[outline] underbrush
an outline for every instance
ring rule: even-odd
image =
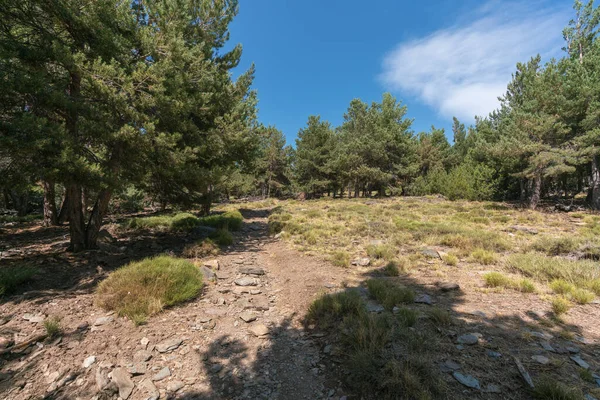
[[[118,315],[128,317],[137,324],[144,323],[148,317],[159,312],[165,307],[172,306],[190,300],[198,295],[203,285],[201,271],[188,260],[175,258],[168,256],[159,256],[131,263],[111,273],[107,279],[99,284],[96,294],[96,304],[104,309],[116,311]]]
[[[243,217],[239,211],[229,211],[221,214],[216,214],[200,218],[190,213],[180,213],[172,215],[155,216],[134,218],[127,220],[124,225],[127,229],[136,230],[152,229],[168,231],[189,231],[199,226],[207,226],[218,229],[227,230],[239,230],[243,222]]]
[[[29,214],[24,216],[8,215],[0,215],[0,223],[27,223],[32,222],[43,219],[43,214]]]
[[[365,303],[357,292],[350,291],[340,293],[323,295],[310,306],[307,318],[307,323],[314,323],[318,328],[335,330],[340,337],[339,343],[342,348],[342,361],[347,385],[364,398],[393,399],[403,398],[410,399],[436,399],[444,393],[445,385],[427,355],[427,351],[432,349],[431,343],[424,334],[410,329],[417,321],[418,315],[416,311],[400,307],[396,316],[388,312],[380,314],[366,312]],[[408,357],[390,351],[389,343],[393,341],[403,344]]]
[[[415,296],[415,292],[405,287],[399,286],[387,280],[381,279],[371,279],[367,281],[367,286],[370,293],[373,297],[375,299],[388,310],[392,310],[396,306],[402,304],[410,303],[414,302]]]
[[[509,277],[499,272],[489,272],[484,275],[484,279],[488,287],[499,288],[508,288],[516,290],[525,293],[532,293],[536,291],[535,284],[528,279],[517,279]]]
[[[212,256],[216,256],[220,253],[220,249],[218,245],[212,240],[210,238],[204,239],[191,244],[186,245],[182,251],[182,255],[187,258],[200,258]]]
[[[38,273],[38,269],[28,266],[13,266],[9,267],[4,267],[0,268],[0,296],[14,293],[20,286],[29,281]]]
[[[528,253],[524,254],[515,254],[508,257],[506,262],[509,267],[516,271],[540,281],[551,282],[555,280],[561,280],[578,288],[587,289],[593,292],[597,295],[600,295],[600,269],[596,261],[584,260],[574,260],[558,257],[550,257],[537,253]]]

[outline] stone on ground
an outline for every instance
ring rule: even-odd
[[[152,380],[155,381],[160,381],[165,379],[171,375],[171,371],[170,371],[169,367],[164,367],[152,377]]]
[[[480,385],[479,381],[475,378],[469,375],[464,375],[459,372],[454,371],[456,372],[453,372],[453,377],[459,382],[465,386],[470,387],[468,388],[480,389]]]
[[[156,345],[156,350],[161,353],[164,353],[172,351],[178,348],[183,342],[183,340],[179,338],[172,338],[164,341]]]
[[[117,368],[111,372],[111,378],[113,382],[118,386],[119,395],[123,400],[127,400],[131,394],[134,388],[134,383],[130,378],[129,374],[125,369],[121,368]]]
[[[268,334],[269,330],[264,324],[260,323],[254,325],[249,328],[250,333],[251,333],[258,337],[264,336]]]

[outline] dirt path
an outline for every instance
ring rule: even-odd
[[[324,338],[303,328],[302,320],[310,303],[318,293],[337,289],[342,281],[342,272],[315,258],[303,255],[283,243],[268,237],[266,212],[250,212],[235,244],[220,257],[216,283],[208,285],[199,299],[159,314],[142,327],[135,327],[129,320],[105,313],[94,305],[91,291],[73,289],[42,297],[23,295],[0,305],[0,315],[8,319],[0,328],[0,336],[18,343],[33,335],[45,332],[40,319],[47,316],[59,316],[65,333],[61,338],[32,346],[20,354],[13,354],[0,361],[0,397],[8,399],[52,398],[65,399],[106,399],[119,397],[133,399],[166,398],[197,399],[315,399],[338,398],[343,395],[338,382],[327,377],[328,370],[322,349]],[[162,247],[159,241],[154,247]]]

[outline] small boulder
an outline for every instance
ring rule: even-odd
[[[587,370],[590,368],[589,364],[585,361],[578,355],[574,356],[571,356],[570,359],[580,366],[582,368],[586,370]]]
[[[441,259],[439,252],[433,249],[425,249],[421,250],[421,252],[422,255],[428,258]]]
[[[44,321],[45,319],[45,315],[41,314],[35,314],[25,313],[22,318],[32,323],[40,323]]]
[[[442,282],[438,284],[439,289],[444,292],[447,292],[459,290],[460,288],[459,284],[451,282]]]
[[[420,294],[416,296],[414,302],[417,303],[425,304],[430,305],[432,304],[432,297],[426,294]]]
[[[211,269],[205,266],[203,266],[199,268],[201,273],[202,273],[204,280],[213,282],[217,281],[217,277],[214,271]]]
[[[550,359],[544,356],[540,355],[535,355],[531,357],[533,361],[543,365],[547,365],[550,361]]]
[[[249,332],[258,337],[261,337],[266,335],[269,333],[269,329],[263,324],[255,324],[249,328]]]
[[[127,400],[131,394],[134,388],[134,383],[130,378],[129,374],[125,369],[121,368],[117,368],[112,371],[110,375],[112,380],[118,387],[119,395],[123,400]]]
[[[478,333],[468,333],[470,334],[466,334],[459,336],[456,341],[460,344],[470,345],[474,345],[478,343],[480,338],[482,335]]]
[[[106,317],[101,317],[95,320],[94,324],[92,325],[97,326],[101,326],[106,325],[112,322],[115,319],[111,316],[104,316]]]
[[[87,357],[83,362],[82,364],[83,368],[87,368],[86,369],[92,366],[96,361],[96,357],[92,355],[92,356]]]
[[[156,350],[161,353],[164,353],[172,351],[178,348],[183,342],[183,340],[179,338],[173,338],[163,341],[156,345]]]
[[[160,393],[154,384],[150,379],[145,379],[140,382],[139,387],[147,396],[146,400],[158,400],[160,396]]]
[[[204,266],[211,269],[215,271],[217,271],[220,269],[220,265],[218,260],[214,259],[214,260],[205,261],[204,264]]]
[[[242,267],[238,269],[240,273],[246,275],[251,275],[260,276],[265,275],[265,273],[264,269],[256,267]]]
[[[242,312],[240,315],[240,317],[244,322],[249,323],[254,321],[257,319],[256,315],[253,314],[249,312]]]
[[[248,286],[257,286],[258,284],[258,280],[254,278],[246,277],[241,277],[243,278],[236,279],[234,282],[236,285],[245,287]]]
[[[165,379],[171,375],[171,371],[170,371],[169,367],[164,367],[152,377],[152,380],[155,381],[160,381]]]
[[[168,393],[174,393],[178,391],[184,387],[186,385],[181,381],[173,381],[169,383],[166,388]]]
[[[145,350],[140,350],[135,353],[134,352],[133,359],[135,363],[138,363],[145,362],[151,359],[153,354],[149,351]]]
[[[453,377],[460,383],[467,387],[475,389],[481,389],[479,381],[475,378],[469,375],[463,375],[462,373],[458,372],[454,371],[456,372],[453,372]]]

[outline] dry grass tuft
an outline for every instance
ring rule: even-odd
[[[199,294],[202,287],[202,273],[190,261],[166,256],[159,256],[131,263],[115,271],[99,285],[96,294],[96,304],[104,309],[117,311],[118,315],[130,317],[136,324],[144,323],[148,317],[159,312],[165,307],[172,306],[194,298]]]

